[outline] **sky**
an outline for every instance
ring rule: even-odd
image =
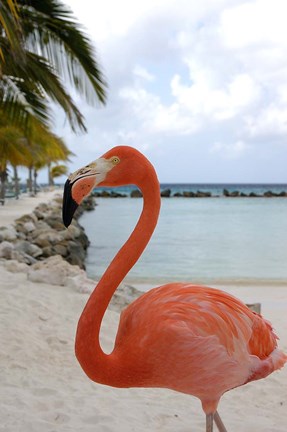
[[[56,111],[55,130],[76,155],[68,166],[71,172],[94,160],[113,146],[125,144],[135,147],[144,153],[154,164],[161,182],[222,183],[287,183],[286,159],[287,155],[287,0],[122,0],[64,0],[65,4],[69,5],[95,46],[98,60],[108,83],[108,97],[106,106],[89,106],[77,95],[76,100],[86,119],[88,133],[75,135],[68,126],[61,112]],[[46,176],[42,173],[39,179],[45,181]]]

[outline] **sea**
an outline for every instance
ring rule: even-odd
[[[199,191],[211,192],[212,198],[186,198],[180,197],[162,198],[160,218],[153,236],[143,254],[123,282],[133,285],[139,285],[147,288],[170,282],[180,281],[198,283],[217,286],[246,284],[253,285],[287,285],[287,198],[280,197],[272,198],[248,198],[244,197],[228,198],[223,196],[223,190],[238,191],[248,195],[252,192],[262,196],[267,190],[278,194],[287,190],[287,184],[231,184],[161,184],[161,190],[171,189],[171,195],[177,192],[190,191],[194,192]],[[85,212],[80,220],[90,240],[86,262],[88,277],[99,279],[116,253],[131,233],[138,219],[142,209],[142,198],[130,198],[131,187],[112,189],[125,194],[127,198],[96,198],[97,205],[93,211]]]

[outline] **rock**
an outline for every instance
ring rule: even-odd
[[[53,256],[63,256],[71,263],[83,268],[86,255],[86,251],[89,245],[89,240],[83,228],[77,220],[73,220],[69,230],[65,228],[62,222],[62,196],[58,196],[50,204],[45,203],[38,205],[32,214],[23,216],[17,219],[15,226],[11,226],[0,228],[0,242],[2,242],[0,256],[5,259],[9,260],[13,259],[21,263],[25,263],[30,265],[35,264],[36,260],[43,260]],[[91,207],[94,199],[88,201],[87,207]],[[78,208],[83,212],[82,206]]]
[[[81,234],[81,230],[79,227],[72,224],[68,228],[63,231],[63,236],[65,240],[73,240],[79,238]]]
[[[109,197],[111,196],[110,193],[110,192],[104,190],[104,191],[101,192],[101,197],[106,197],[104,198]]]
[[[55,254],[55,256],[48,258],[44,261],[38,262],[31,266],[28,270],[27,276],[29,281],[40,283],[46,283],[54,285],[67,286],[80,292],[91,292],[95,286],[95,282],[88,278],[85,272],[76,265],[71,265],[64,260],[61,256]]]
[[[196,197],[196,194],[194,192],[190,191],[183,191],[183,192],[182,196],[186,198],[191,197]]]
[[[26,263],[20,262],[16,260],[11,260],[7,261],[4,261],[4,265],[7,270],[13,273],[19,273],[19,272],[23,273],[27,273],[29,268],[29,267]]]
[[[58,244],[56,245],[52,248],[51,248],[53,252],[54,256],[56,253],[56,255],[60,255],[64,257],[67,256],[68,252],[68,251],[67,247],[61,244]]]
[[[10,242],[11,241],[15,241],[17,238],[17,233],[15,228],[11,225],[10,225],[6,227],[0,227],[0,237],[1,241],[6,241]]]
[[[161,191],[161,197],[170,197],[171,193],[171,190],[169,189],[165,189]]]
[[[211,193],[209,192],[197,191],[196,196],[196,197],[201,198],[206,198],[211,197]]]
[[[85,293],[90,294],[94,289],[96,285],[96,282],[88,278],[87,277],[85,272],[83,270],[83,273],[75,276],[73,277],[67,277],[66,280],[65,285],[68,286],[74,290],[79,292],[81,293]]]
[[[17,260],[18,262],[28,264],[26,265],[31,265],[37,262],[36,258],[35,258],[30,255],[20,251],[14,250],[12,253],[11,259],[13,260]]]
[[[31,222],[35,223],[37,222],[37,218],[34,213],[30,213],[32,214],[26,214],[22,216],[15,220],[15,223],[18,224],[23,224],[27,222]]]
[[[35,225],[32,221],[28,221],[24,223],[23,226],[26,232],[30,232],[35,230]]]
[[[133,286],[124,284],[120,284],[120,285],[115,292],[111,300],[111,307],[117,310],[121,309],[127,306],[128,305],[142,294],[142,292],[141,292],[135,288]]]
[[[58,285],[63,286],[67,277],[76,276],[74,275],[78,274],[80,269],[76,270],[76,266],[71,266],[58,255],[54,256],[46,259],[47,260],[37,262],[30,267],[28,271],[28,280],[33,282],[44,283],[48,283],[54,285]]]
[[[229,197],[230,194],[228,190],[227,189],[223,189],[223,196],[228,197]]]
[[[131,191],[130,197],[133,198],[137,198],[142,197],[142,194],[140,190],[136,189],[136,190]]]
[[[70,241],[67,248],[68,252],[67,258],[66,258],[69,263],[73,265],[77,265],[81,268],[85,268],[84,262],[86,254],[84,248],[80,244],[73,241]]]
[[[15,251],[16,250],[25,254],[27,254],[35,258],[40,257],[42,254],[42,249],[36,245],[27,241],[23,240],[21,241],[16,243],[15,247]]]
[[[90,211],[95,209],[96,203],[94,198],[91,194],[90,196],[86,197],[81,204],[81,208],[82,207],[84,211]]]
[[[51,215],[45,218],[45,223],[49,225],[52,228],[57,231],[61,231],[64,229],[64,225],[62,221],[62,217],[60,215],[52,214]]]
[[[36,227],[35,228],[35,223],[31,221],[26,221],[28,222],[17,222],[15,227],[17,232],[19,233],[26,234],[34,231]]]
[[[38,236],[34,239],[34,243],[37,245],[41,247],[45,247],[50,245],[54,245],[64,240],[64,235],[60,232],[50,229],[49,231],[43,232]]]
[[[12,255],[14,250],[14,246],[11,242],[5,241],[4,241],[0,243],[0,258],[3,258],[8,260],[12,259]]]
[[[240,196],[240,192],[238,191],[234,191],[230,192],[229,196],[232,197],[236,197]]]
[[[80,229],[80,235],[76,238],[80,243],[84,249],[86,251],[88,247],[90,244],[90,242],[84,230],[84,228],[83,227],[81,231]]]
[[[247,307],[253,311],[259,314],[261,313],[261,303],[254,303],[252,304],[246,304]]]

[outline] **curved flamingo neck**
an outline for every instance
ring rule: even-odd
[[[90,379],[105,384],[114,385],[123,378],[120,374],[120,369],[121,365],[117,364],[112,352],[109,356],[103,352],[100,345],[99,338],[101,324],[106,310],[115,291],[124,278],[137,261],[141,255],[149,241],[156,226],[160,208],[160,190],[159,183],[154,168],[148,163],[146,175],[137,185],[142,192],[143,196],[143,209],[137,224],[129,238],[116,255],[110,264],[91,295],[83,311],[78,324],[75,349],[77,358],[83,369]]]

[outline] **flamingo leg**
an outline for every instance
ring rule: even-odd
[[[206,432],[213,432],[213,424],[214,414],[212,413],[210,414],[206,414]]]
[[[219,432],[227,432],[227,431],[221,419],[221,417],[220,417],[218,412],[216,411],[214,414],[214,420]]]

